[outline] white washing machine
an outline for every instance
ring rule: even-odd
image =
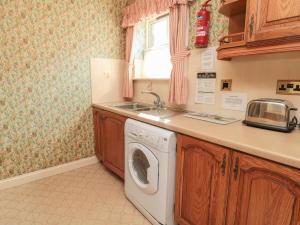
[[[175,169],[176,147],[176,137],[175,133],[164,129],[130,119],[127,119],[125,127],[125,193],[127,197],[137,208],[152,224],[159,225],[173,225],[174,224]]]

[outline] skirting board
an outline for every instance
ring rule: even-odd
[[[48,168],[36,171],[22,175],[2,180],[0,180],[0,190],[2,190],[13,187],[28,183],[44,178],[59,174],[90,165],[95,164],[99,162],[95,155],[91,157],[82,159],[71,162],[64,164]]]

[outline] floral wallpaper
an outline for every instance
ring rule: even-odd
[[[224,16],[218,13],[218,10],[220,6],[221,2],[220,0],[212,0],[210,4],[211,4],[211,12],[210,25],[209,42],[209,46],[219,46],[219,44],[218,40],[223,36],[227,34],[228,23],[228,19]],[[196,20],[196,16],[197,12],[201,9],[201,4],[205,2],[207,0],[196,0],[192,3],[190,11],[190,24],[189,28],[190,40],[189,47],[192,49],[196,48],[195,47],[194,42],[195,42]]]
[[[93,131],[92,126],[90,72],[89,58],[93,57],[124,58],[124,32],[120,25],[122,17],[121,10],[126,4],[126,0],[33,0],[29,1],[21,0],[0,0],[0,47],[1,51],[0,56],[0,179],[6,178],[57,165],[94,155]]]

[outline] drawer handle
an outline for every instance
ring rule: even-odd
[[[239,171],[239,158],[237,157],[235,161],[234,172],[233,170],[234,174],[234,179],[237,180]]]
[[[133,132],[129,132],[129,134],[135,137],[139,137],[137,136],[139,135]]]
[[[226,154],[224,154],[223,159],[221,165],[221,167],[222,175],[225,176],[227,162],[227,158]]]
[[[249,27],[250,35],[250,39],[252,37],[254,29],[254,15],[252,15],[250,21]]]

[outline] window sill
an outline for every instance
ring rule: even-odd
[[[145,79],[145,81],[149,80],[160,81],[168,81],[171,79],[169,78],[133,78],[134,81],[144,81]]]

